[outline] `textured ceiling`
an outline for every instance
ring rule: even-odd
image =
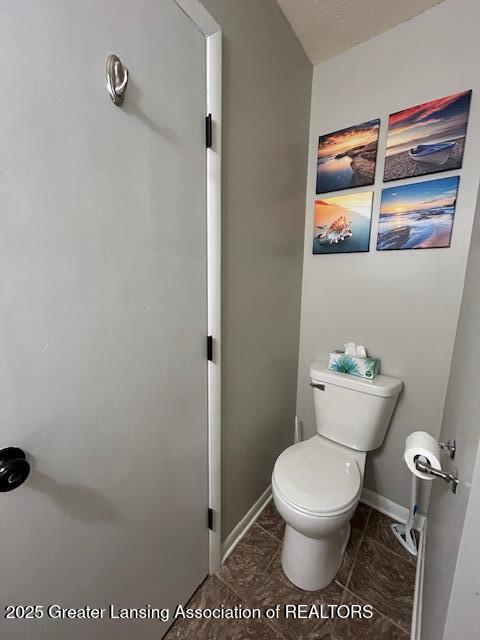
[[[435,5],[439,4],[444,0],[277,0],[303,46],[310,60],[315,64],[330,58],[407,20]]]

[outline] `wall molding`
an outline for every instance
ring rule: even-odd
[[[405,523],[407,521],[409,512],[407,508],[398,504],[387,498],[368,489],[363,488],[360,501],[399,522]],[[425,515],[417,514],[415,522],[415,529],[421,531],[426,523]]]
[[[272,498],[271,486],[270,484],[267,488],[244,516],[238,523],[227,537],[222,546],[222,564],[226,560],[235,547],[240,541],[261,514]]]
[[[221,565],[221,396],[222,389],[221,378],[221,305],[221,198],[222,192],[221,175],[222,147],[222,31],[220,26],[204,7],[199,0],[175,0],[176,4],[197,27],[206,38],[206,114],[212,115],[212,145],[206,151],[207,267],[207,334],[213,338],[213,359],[207,363],[208,389],[208,505],[213,511],[213,527],[209,532],[209,573],[213,574]]]

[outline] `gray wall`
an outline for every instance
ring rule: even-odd
[[[457,562],[454,581],[452,589],[443,640],[458,640],[458,638],[478,638],[478,632],[480,596],[480,584],[478,552],[478,536],[480,529],[480,449],[477,449],[477,459],[472,480],[472,485]]]
[[[480,432],[480,395],[478,391],[478,364],[480,360],[480,344],[478,340],[480,321],[480,205],[478,202],[473,231],[463,296],[441,433],[441,439],[456,438],[458,451],[454,462],[462,482],[456,495],[451,494],[442,482],[433,482],[427,531],[423,604],[423,627],[422,640],[438,640],[442,638],[442,631],[446,619],[454,578],[461,595],[451,602],[451,606],[462,606],[472,607],[475,600],[475,590],[468,588],[468,564],[476,567],[477,590],[476,601],[478,608],[478,562],[473,561],[478,555],[478,530],[472,525],[478,517],[480,472],[477,468],[475,483],[471,491]],[[468,529],[466,515],[472,490],[472,497],[475,493],[477,515],[473,513]],[[457,633],[445,637],[449,640],[477,637],[469,633],[461,633],[457,626]],[[478,628],[478,620],[470,607],[470,616],[463,620],[464,625],[475,624]],[[465,531],[468,536],[461,537],[465,520]],[[455,616],[460,624],[462,616]]]
[[[480,172],[480,77],[478,73],[480,5],[476,0],[447,0],[438,6],[391,30],[314,68],[306,211],[305,246],[297,413],[304,422],[307,435],[314,433],[312,397],[307,380],[309,363],[316,358],[325,358],[330,350],[341,347],[346,340],[353,340],[365,345],[382,359],[382,371],[405,381],[405,388],[383,447],[368,457],[366,487],[402,505],[408,505],[410,477],[402,458],[405,437],[419,427],[437,436],[440,428],[457,323]],[[471,87],[473,96],[451,249],[376,252],[375,247],[388,113]],[[371,119],[382,118],[376,178],[370,253],[312,256],[313,205],[315,197],[316,149],[319,135]]]
[[[295,410],[305,195],[306,158],[312,67],[275,0],[202,0],[205,6],[222,27],[224,36],[223,113],[224,123],[223,196],[223,397],[222,446],[223,538],[227,535],[268,486],[275,457],[291,440]]]

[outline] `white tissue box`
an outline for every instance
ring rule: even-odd
[[[368,357],[363,357],[348,355],[341,351],[333,351],[329,356],[328,369],[341,373],[343,373],[369,379],[374,379],[378,373],[380,364],[380,360],[378,358],[367,356]]]

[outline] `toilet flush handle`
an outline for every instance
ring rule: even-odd
[[[312,387],[320,390],[323,391],[325,390],[325,385],[323,384],[319,384],[311,382],[310,385]]]

